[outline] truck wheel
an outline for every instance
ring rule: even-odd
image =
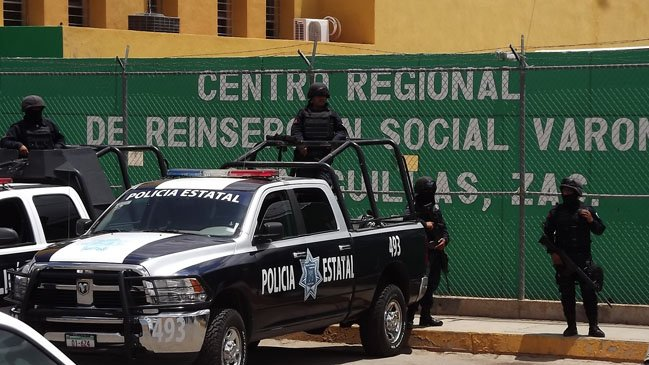
[[[215,364],[230,365],[245,365],[247,360],[246,332],[244,323],[239,313],[233,309],[223,309],[214,313],[218,313],[210,322],[200,354],[196,361],[196,365],[211,365]]]
[[[404,297],[401,291],[397,286],[390,284],[383,289],[361,323],[360,330],[361,342],[366,353],[370,355],[382,357],[395,355],[398,353],[405,342],[406,334],[406,305]]]

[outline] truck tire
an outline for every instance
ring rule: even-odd
[[[392,356],[398,354],[406,341],[406,313],[407,309],[404,297],[401,291],[397,286],[391,284],[384,287],[361,322],[360,327],[360,335],[362,344],[365,351],[368,355],[382,357]]]
[[[233,309],[222,309],[215,311],[216,315],[211,320],[206,333],[204,342],[200,353],[195,363],[197,365],[211,365],[215,364],[232,365],[245,365],[247,361],[247,343],[245,326],[243,320],[238,312]]]

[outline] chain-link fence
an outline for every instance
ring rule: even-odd
[[[532,66],[504,65],[488,56],[431,56],[325,57],[319,60],[315,80],[325,82],[331,88],[330,106],[340,114],[351,138],[392,138],[406,155],[413,179],[428,174],[438,180],[438,198],[451,232],[449,286],[443,284],[437,293],[465,296],[540,299],[558,299],[553,270],[546,252],[538,242],[541,224],[551,207],[559,201],[558,186],[562,177],[575,174],[586,182],[586,203],[594,206],[608,227],[603,236],[593,238],[594,259],[606,269],[605,294],[615,303],[649,304],[649,287],[642,273],[644,245],[649,241],[649,223],[644,215],[649,207],[649,190],[643,178],[649,175],[646,158],[649,135],[649,64],[621,63],[612,52],[609,58],[540,55],[527,60]],[[125,71],[118,63],[101,60],[0,60],[0,107],[3,128],[20,119],[19,102],[24,95],[41,94],[47,103],[45,115],[55,120],[71,144],[151,144],[160,147],[172,167],[213,168],[236,158],[268,135],[288,134],[295,114],[306,105],[305,98],[311,76],[295,58],[253,58],[249,59],[153,60],[130,60]],[[392,152],[378,145],[365,150],[376,201],[383,216],[402,214],[406,203]],[[353,152],[346,152],[334,162],[352,217],[363,215],[369,207],[357,161]],[[144,181],[158,177],[156,157],[145,155],[143,160],[133,158],[129,172],[133,181]],[[108,160],[103,161],[114,186],[121,185],[115,164]],[[288,162],[293,157],[290,150],[281,157]],[[260,158],[277,158],[275,150]]]

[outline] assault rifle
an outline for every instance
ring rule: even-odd
[[[604,300],[609,307],[613,307],[609,301],[604,295],[600,295],[602,288],[602,283],[597,283],[594,281],[577,265],[574,262],[563,250],[556,246],[552,239],[549,238],[542,228],[542,235],[538,242],[546,247],[550,252],[558,254],[563,264],[568,271],[576,273],[578,277],[597,293],[600,298]]]

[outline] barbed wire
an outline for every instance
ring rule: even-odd
[[[251,53],[260,52],[272,51],[282,49],[286,49],[298,47],[303,45],[303,41],[296,41],[296,43],[294,44],[284,46],[272,47],[234,51],[213,52],[207,53],[187,54],[164,57],[165,59],[182,58],[190,58],[206,56],[207,57],[216,56],[220,56],[236,54],[247,54]]]
[[[549,49],[569,49],[577,47],[588,47],[614,45],[632,43],[649,42],[649,38],[638,38],[640,39],[616,40],[604,42],[594,42],[548,45],[528,46],[526,51]],[[164,58],[177,58],[209,56],[217,56],[243,54],[271,51],[282,49],[289,49],[299,47],[304,45],[303,41],[296,41],[296,44],[274,47],[260,48],[247,50],[216,52],[177,55]],[[364,47],[355,45],[351,43],[326,42],[327,47],[350,49],[361,51],[377,53],[381,53],[385,55],[408,55],[427,54],[423,52],[408,52],[388,50],[371,47]],[[465,54],[492,53],[499,49],[508,49],[510,44],[493,47],[467,50],[452,51],[448,53],[456,54]],[[339,54],[331,54],[333,55],[342,56]]]
[[[519,67],[510,66],[460,67],[445,67],[416,67],[394,68],[358,68],[336,69],[315,69],[311,71],[303,69],[273,69],[253,70],[249,69],[197,70],[166,70],[144,71],[128,71],[124,72],[118,71],[0,71],[0,76],[119,76],[124,74],[136,76],[157,75],[188,75],[211,74],[218,75],[238,73],[255,74],[279,74],[308,73],[312,72],[320,74],[359,73],[386,73],[409,72],[442,72],[455,71],[459,72],[474,71],[520,71]],[[631,63],[627,64],[623,64],[573,65],[554,65],[530,66],[526,67],[526,71],[543,70],[566,70],[589,69],[610,69],[643,68],[649,67],[649,63]]]

